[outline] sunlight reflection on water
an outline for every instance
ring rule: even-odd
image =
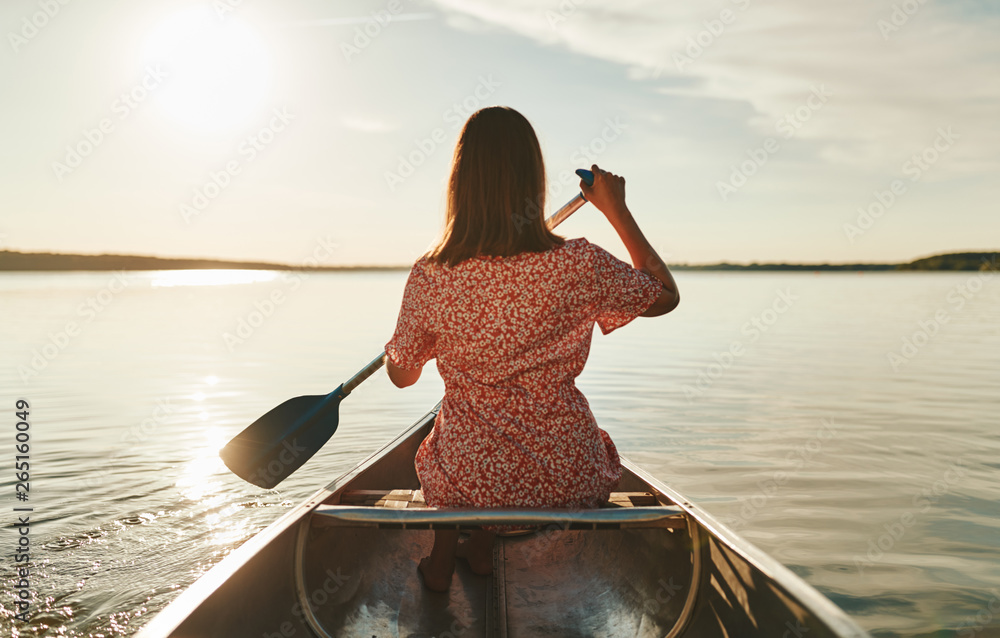
[[[279,273],[274,271],[236,270],[230,269],[205,269],[201,270],[153,271],[150,277],[151,287],[206,286],[235,285],[268,282],[278,279]]]

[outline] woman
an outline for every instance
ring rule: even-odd
[[[415,463],[427,505],[438,507],[547,507],[568,508],[597,507],[607,500],[621,473],[618,452],[607,433],[599,429],[586,400],[574,384],[587,359],[594,323],[606,334],[639,316],[652,317],[671,312],[679,302],[677,287],[667,267],[643,235],[625,204],[625,179],[594,166],[594,186],[580,185],[586,197],[605,215],[628,249],[634,268],[584,239],[565,240],[549,231],[544,223],[545,176],[540,147],[531,125],[519,112],[505,107],[489,107],[474,113],[464,126],[454,152],[447,195],[446,225],[440,242],[413,266],[405,290],[395,333],[386,346],[388,376],[398,388],[415,384],[425,363],[434,357],[445,386],[445,395],[432,432],[420,446]],[[435,592],[449,589],[457,550],[477,574],[491,573],[493,533],[485,530],[473,534],[469,542],[457,548],[458,531],[437,531],[432,553],[418,565],[426,586]]]

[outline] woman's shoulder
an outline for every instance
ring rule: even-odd
[[[453,266],[437,262],[426,254],[416,260],[410,270],[410,277],[427,281],[434,280],[450,279],[449,275],[458,276],[465,274],[491,271],[497,267],[504,269],[521,265],[528,268],[533,268],[552,260],[569,259],[576,262],[592,263],[608,253],[598,245],[590,242],[584,237],[565,239],[562,244],[552,249],[540,253],[527,252],[508,257],[494,256],[481,256],[467,259]]]
[[[410,271],[425,271],[429,269],[433,264],[428,255],[424,254],[419,257],[413,264]]]
[[[565,252],[569,257],[570,261],[578,270],[603,276],[610,272],[618,272],[630,270],[633,266],[621,260],[605,249],[597,244],[589,242],[586,238],[568,239],[564,245]]]
[[[409,272],[409,283],[419,285],[426,285],[432,282],[439,274],[440,266],[433,261],[425,254],[418,258],[412,265]]]
[[[608,252],[596,244],[590,242],[585,238],[581,237],[580,238],[566,239],[562,247],[567,253],[588,260],[601,257]]]

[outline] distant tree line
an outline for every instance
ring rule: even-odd
[[[956,253],[939,255],[918,259],[912,262],[898,266],[897,270],[926,271],[973,271],[1000,270],[1000,252],[970,252],[968,253]]]
[[[389,266],[333,266],[310,268],[275,263],[230,261],[207,259],[166,258],[126,255],[94,255],[35,253],[25,253],[13,251],[0,251],[0,271],[112,271],[116,270],[137,271],[160,270],[217,269],[293,270],[340,271],[365,270],[409,270],[409,265]],[[1000,251],[943,254],[919,259],[904,264],[878,263],[834,264],[806,264],[764,263],[740,264],[722,263],[702,265],[675,264],[670,267],[679,270],[706,271],[803,271],[807,272],[832,271],[965,271],[1000,270]]]
[[[304,270],[327,271],[358,270],[396,270],[410,267],[396,266],[336,266],[309,268],[277,263],[232,261],[208,259],[164,258],[146,256],[122,255],[107,254],[91,255],[40,253],[24,253],[12,251],[0,251],[0,271],[114,271],[118,270],[135,271],[208,269],[233,269],[299,271]]]

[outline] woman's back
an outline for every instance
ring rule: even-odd
[[[605,334],[631,320],[648,307],[660,289],[659,282],[630,267],[584,239],[574,239],[557,248],[539,253],[524,253],[511,257],[482,257],[469,259],[454,267],[439,266],[423,259],[415,263],[402,305],[413,315],[400,357],[413,368],[436,356],[445,383],[480,384],[498,388],[518,386],[522,377],[542,372],[550,384],[571,381],[582,371],[589,347],[592,328],[596,321]]]

